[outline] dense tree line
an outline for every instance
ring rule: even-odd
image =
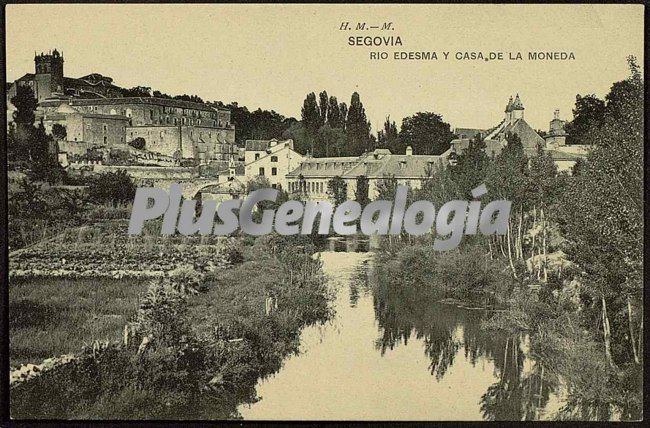
[[[387,117],[382,130],[378,130],[378,147],[383,148],[388,148],[393,154],[403,154],[409,146],[413,149],[413,154],[428,155],[438,155],[443,153],[450,148],[450,143],[454,137],[449,124],[443,121],[442,116],[438,114],[430,112],[419,112],[411,116],[405,117],[402,121],[399,133],[395,121],[390,122],[390,117]]]
[[[315,157],[342,156],[350,156],[359,155],[374,148],[374,140],[370,132],[370,123],[367,119],[364,106],[357,91],[352,94],[349,107],[345,102],[338,102],[337,96],[328,96],[327,91],[323,91],[317,96],[312,92],[305,97],[301,111],[301,122],[296,124],[284,134],[290,138],[293,138],[300,153],[309,153]]]

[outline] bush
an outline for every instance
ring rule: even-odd
[[[141,137],[138,137],[133,140],[128,142],[128,145],[136,149],[143,150],[145,149],[146,143],[145,139]]]
[[[463,249],[445,252],[435,251],[431,245],[413,245],[404,247],[395,254],[384,254],[380,266],[381,274],[386,282],[393,284],[397,287],[415,287],[422,288],[429,297],[433,299],[451,298],[481,304],[499,305],[505,301],[515,285],[510,275],[505,272],[503,262],[499,260],[490,260],[479,246],[464,246]]]
[[[124,169],[116,172],[111,172],[103,173],[98,176],[93,178],[90,182],[88,191],[90,202],[101,203],[109,202],[115,206],[121,203],[125,203],[130,202],[134,199],[136,190],[136,185]]]
[[[240,243],[234,239],[230,239],[224,243],[223,252],[228,262],[233,265],[242,263],[244,260],[243,252]]]

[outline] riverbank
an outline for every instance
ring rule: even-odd
[[[190,281],[195,275],[151,282],[141,298],[138,313],[124,331],[132,332],[122,340],[84,348],[74,361],[13,387],[11,393],[11,413],[13,418],[170,419],[220,419],[237,417],[236,405],[255,400],[255,384],[258,378],[277,370],[286,356],[297,350],[299,333],[304,326],[324,321],[329,317],[328,292],[323,279],[320,264],[307,242],[288,242],[270,236],[254,240],[240,240],[243,261],[229,269],[201,274],[198,281]]]

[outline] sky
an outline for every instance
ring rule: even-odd
[[[95,72],[112,77],[119,87],[147,86],[170,94],[195,94],[207,101],[237,102],[253,110],[259,107],[299,118],[305,94],[324,90],[349,104],[351,93],[358,91],[375,132],[388,115],[400,125],[402,118],[420,111],[436,112],[454,127],[489,128],[499,123],[509,96],[519,93],[526,109],[525,118],[534,128],[546,130],[556,108],[563,119],[570,119],[576,94],[604,97],[613,83],[629,75],[625,56],[634,54],[643,65],[643,5],[365,5],[246,5],[152,4],[146,5],[14,4],[6,6],[6,69],[8,82],[34,71],[33,53],[55,49],[64,52],[66,77],[79,77]],[[450,60],[458,52],[492,52],[520,52],[526,57],[529,51],[574,52],[575,61],[492,61]],[[394,51],[420,51],[451,52],[449,61],[403,61],[370,59],[370,52],[386,51],[391,59]],[[403,46],[373,47],[348,45],[348,36],[399,36]],[[375,24],[392,22],[394,31],[340,31],[342,22]]]

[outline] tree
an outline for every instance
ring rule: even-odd
[[[507,144],[491,164],[486,175],[486,186],[490,192],[481,198],[483,205],[491,200],[504,199],[512,202],[512,210],[509,218],[507,235],[497,242],[503,253],[507,252],[508,261],[513,274],[517,279],[517,270],[514,260],[523,259],[522,232],[522,225],[520,219],[523,219],[523,214],[526,210],[527,169],[528,159],[524,152],[521,140],[517,134],[506,133]],[[517,226],[513,227],[514,221]]]
[[[310,153],[314,153],[314,145],[317,133],[321,125],[320,109],[316,100],[316,95],[312,92],[306,96],[301,112],[302,121],[306,131],[306,136],[309,141]]]
[[[339,176],[336,176],[328,181],[328,194],[332,201],[335,208],[347,200],[347,184],[343,178]]]
[[[584,96],[576,95],[576,103],[573,112],[574,119],[566,124],[565,129],[567,133],[567,144],[591,144],[589,136],[589,132],[599,128],[603,123],[605,111],[605,102],[592,94]]]
[[[328,104],[327,119],[327,124],[332,128],[343,128],[343,120],[341,117],[340,107],[337,100],[336,96],[330,96]]]
[[[279,193],[275,201],[261,201],[257,204],[258,208],[253,213],[253,220],[257,222],[262,221],[263,212],[266,210],[276,210],[285,202],[289,200],[289,194],[282,189],[278,189]],[[247,195],[256,190],[263,189],[269,189],[272,187],[267,177],[257,176],[247,182],[245,191]]]
[[[582,158],[578,158],[580,159],[577,159],[571,170],[571,175],[574,176],[581,174],[584,168],[585,160]]]
[[[169,99],[173,99],[171,98],[173,97],[165,93],[161,93],[160,91],[156,90],[154,90],[153,93],[153,97]]]
[[[595,146],[579,169],[580,173],[573,177],[562,199],[562,224],[564,235],[568,239],[567,256],[581,268],[591,302],[587,311],[591,316],[590,325],[598,325],[604,353],[611,365],[634,363],[639,371],[642,365],[643,307],[642,301],[643,281],[643,154],[643,139],[644,87],[635,59],[629,57],[630,77],[624,81],[615,83],[606,99],[605,116],[602,125],[593,124],[589,131]]]
[[[456,166],[452,171],[453,178],[459,186],[462,192],[460,196],[468,199],[471,195],[471,190],[484,182],[489,166],[489,159],[485,151],[486,146],[479,133],[469,143],[468,148],[458,156],[458,161]]]
[[[25,85],[17,85],[15,96],[11,98],[11,102],[16,108],[13,114],[13,118],[19,129],[22,128],[28,128],[32,127],[35,121],[35,113],[37,106],[37,101],[31,88]]]
[[[395,122],[390,120],[390,116],[387,116],[385,121],[383,130],[378,131],[377,139],[379,148],[386,148],[390,150],[392,154],[400,154],[405,152],[406,146],[402,147],[400,143],[399,138],[397,127]]]
[[[35,181],[45,181],[51,184],[58,183],[64,180],[65,172],[58,162],[57,155],[58,150],[57,145],[52,136],[47,134],[42,119],[37,127],[33,127],[29,141],[30,170],[28,174],[30,178]]]
[[[319,108],[320,118],[319,125],[322,126],[327,122],[329,102],[329,99],[326,91],[322,91],[319,95]]]
[[[301,117],[304,125],[308,131],[314,135],[317,131],[321,124],[320,121],[320,109],[316,100],[316,96],[314,92],[310,92],[306,97],[303,103],[303,106],[301,110]]]
[[[129,89],[122,89],[122,95],[125,97],[151,97],[151,87],[137,86]]]
[[[404,146],[411,146],[416,154],[436,155],[440,155],[450,148],[450,142],[453,140],[454,136],[450,129],[450,125],[442,120],[442,116],[429,112],[419,112],[414,115],[403,119],[401,129],[399,134],[400,144]]]
[[[111,203],[114,207],[121,203],[127,203],[133,201],[136,190],[136,186],[132,179],[125,170],[119,170],[116,172],[109,172],[103,173],[91,180],[88,189],[89,200],[96,203]]]
[[[145,149],[146,144],[146,140],[142,137],[137,137],[133,140],[128,142],[128,145],[136,149],[143,150]]]
[[[173,97],[173,99],[191,102],[202,103],[204,103],[203,99],[200,97],[196,95],[190,95],[184,94],[182,95],[177,95]]]
[[[379,180],[377,184],[377,200],[387,201],[391,201],[395,199],[395,195],[397,192],[397,180],[394,175],[388,175]]]
[[[341,126],[345,131],[346,129],[347,120],[348,114],[348,108],[345,102],[343,102],[339,104],[339,118]]]
[[[307,153],[311,148],[311,143],[306,130],[302,122],[300,121],[294,121],[292,125],[282,133],[282,139],[292,139],[294,142],[294,150],[303,155]]]
[[[259,108],[251,113],[246,106],[240,106],[235,102],[226,105],[218,101],[207,104],[215,107],[228,108],[231,113],[231,123],[235,125],[237,131],[235,135],[236,142],[238,146],[243,147],[246,140],[253,139],[294,138],[290,136],[285,136],[284,133],[293,128],[296,131],[295,127],[298,122],[295,118],[287,118],[277,112],[259,109]],[[295,146],[299,146],[303,143],[294,137]]]
[[[37,106],[37,102],[34,96],[32,89],[28,86],[18,85],[16,95],[11,98],[11,102],[16,108],[13,114],[14,122],[10,124],[7,135],[7,158],[12,161],[29,162],[31,158],[32,143],[31,143],[34,132],[35,111]]]
[[[355,200],[364,208],[370,201],[369,194],[369,180],[366,176],[362,175],[356,178]]]
[[[346,128],[345,129],[347,134],[349,155],[356,156],[361,155],[369,149],[370,143],[370,124],[367,120],[365,110],[361,101],[358,92],[353,92],[351,99],[350,106],[347,112]]]
[[[56,140],[65,140],[67,136],[67,132],[66,127],[62,125],[57,123],[52,126],[52,134]]]
[[[341,153],[345,152],[345,132],[340,128],[333,128],[328,124],[326,124],[320,128],[318,132],[318,143],[317,147],[318,149],[314,156],[323,156],[327,157],[332,156],[341,156]]]

